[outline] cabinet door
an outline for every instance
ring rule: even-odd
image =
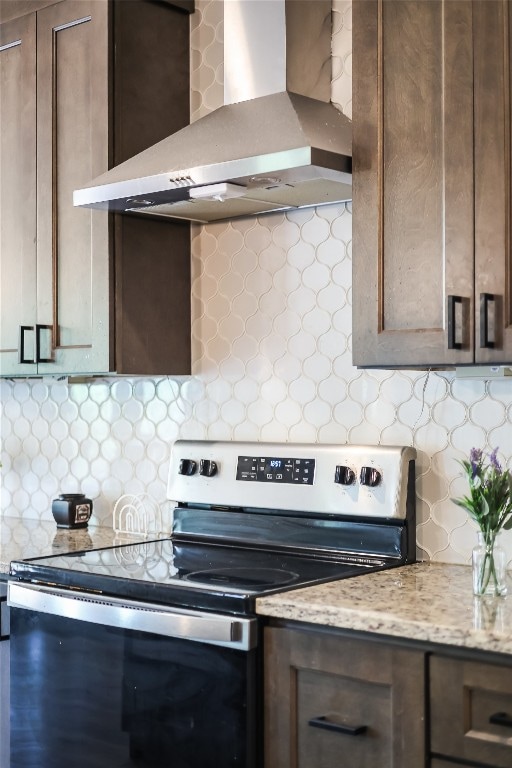
[[[512,80],[511,57],[512,23],[512,3],[508,0],[480,0],[474,2],[475,74],[475,243],[476,279],[476,344],[475,357],[478,362],[512,362],[512,143],[511,128]]]
[[[420,768],[425,765],[424,670],[423,653],[341,636],[335,633],[266,628],[265,633],[265,768],[390,768]]]
[[[103,372],[109,370],[109,230],[107,213],[73,207],[73,191],[108,169],[109,7],[107,0],[68,0],[37,12],[37,83],[38,105],[37,156],[37,270],[38,274],[37,289],[38,323],[52,327],[53,331],[42,335],[41,357],[53,357],[53,362],[39,365],[39,371],[44,373]]]
[[[0,26],[0,293],[0,303],[2,315],[0,326],[0,375],[22,375],[35,372],[35,364],[20,364],[18,357],[21,325],[33,327],[36,321],[36,15],[32,14]],[[34,360],[34,331],[25,330],[25,359]]]
[[[464,0],[355,0],[353,4],[353,123],[353,209],[354,213],[353,250],[353,361],[358,366],[387,366],[468,363],[473,362],[474,268],[474,244],[472,3]]]

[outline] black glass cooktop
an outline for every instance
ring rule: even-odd
[[[330,580],[352,576],[384,566],[382,561],[355,562],[305,556],[296,553],[200,543],[186,543],[170,539],[166,539],[58,556],[52,556],[11,564],[11,576],[19,579],[87,590],[120,597],[161,602],[186,607],[242,612],[252,611],[257,596]]]

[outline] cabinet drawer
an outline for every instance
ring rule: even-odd
[[[390,754],[392,735],[392,702],[390,685],[354,679],[347,675],[328,674],[308,669],[298,669],[296,675],[297,697],[298,768],[317,765],[327,768],[339,768],[341,756],[348,753],[350,757],[350,765],[356,768],[364,766],[391,766]]]
[[[431,730],[431,753],[477,762],[497,768],[510,768],[512,764],[512,668],[493,664],[458,660],[433,655],[430,662]]]

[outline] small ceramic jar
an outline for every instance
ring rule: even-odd
[[[87,526],[92,513],[92,501],[81,494],[60,494],[58,498],[52,501],[52,512],[58,527],[65,528],[83,528]]]

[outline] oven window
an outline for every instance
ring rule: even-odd
[[[256,649],[248,652],[138,632],[110,628],[95,624],[14,608],[11,612],[11,768],[171,768],[235,768],[255,766]]]

